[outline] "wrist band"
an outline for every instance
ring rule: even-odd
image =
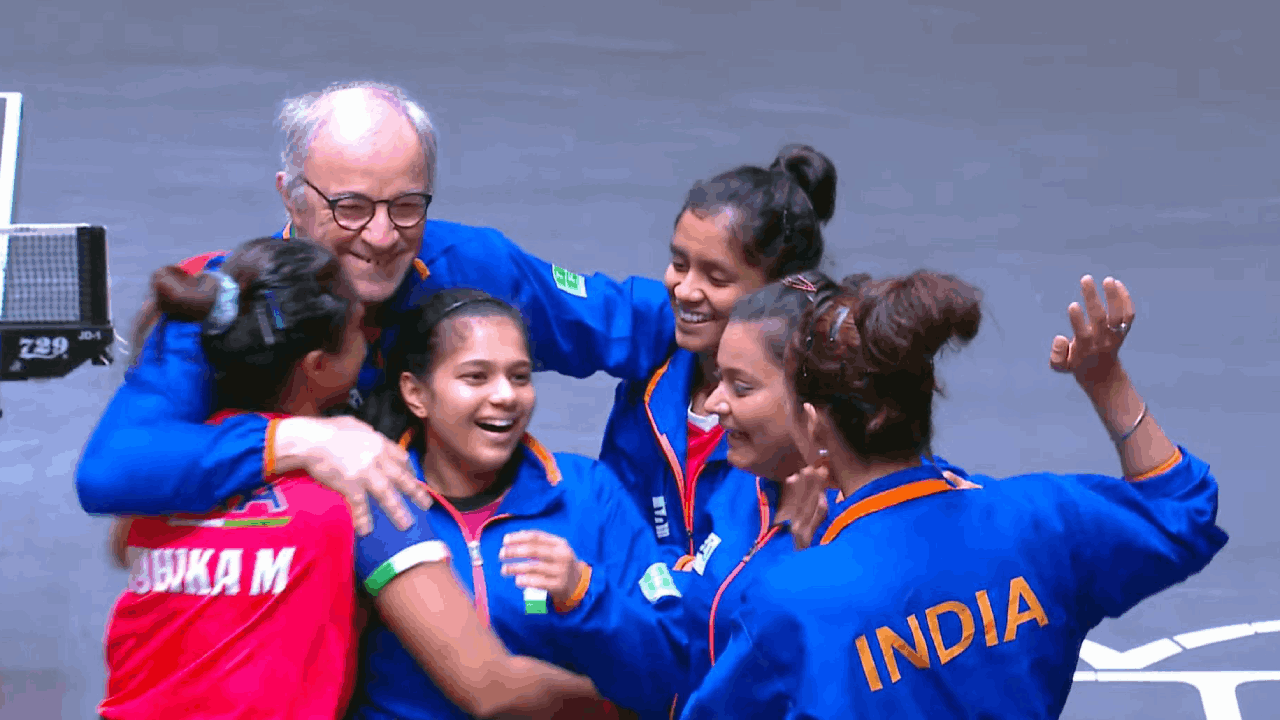
[[[1136,431],[1147,416],[1148,412],[1147,404],[1144,402],[1139,415],[1137,419],[1127,432],[1120,434],[1112,432],[1113,438],[1117,444],[1127,441]]]

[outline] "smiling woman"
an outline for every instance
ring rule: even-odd
[[[770,282],[791,273],[816,268],[823,255],[824,243],[820,227],[832,218],[834,211],[836,176],[834,167],[824,155],[806,146],[784,147],[769,169],[745,165],[694,185],[689,192],[677,219],[671,243],[671,261],[664,277],[676,313],[678,342],[683,349],[710,357],[714,364],[714,350],[737,300]]]
[[[440,491],[448,495],[470,495],[473,482],[490,485],[519,442],[532,416],[536,398],[531,376],[532,365],[526,326],[517,309],[478,290],[457,289],[439,292],[421,306],[410,325],[402,327],[386,356],[386,382],[362,408],[361,416],[380,432],[398,441],[411,431],[415,448],[424,452]]]
[[[1072,376],[1092,403],[1115,447],[1122,476],[1081,473],[1030,473],[999,479],[974,474],[957,482],[931,454],[937,358],[943,348],[971,342],[981,325],[981,292],[954,276],[919,270],[907,276],[862,281],[810,302],[788,338],[785,351],[790,433],[807,467],[821,470],[841,498],[816,547],[781,559],[751,579],[739,594],[752,600],[735,616],[725,652],[687,705],[686,720],[729,717],[1059,717],[1066,702],[1086,635],[1108,617],[1119,617],[1141,601],[1200,572],[1229,539],[1217,524],[1218,486],[1206,463],[1170,440],[1149,413],[1117,355],[1135,320],[1134,302],[1120,281],[1081,278],[1082,303],[1067,307],[1073,336],[1056,335],[1050,344],[1049,367]],[[1017,688],[1017,692],[991,692],[990,687]]]
[[[664,558],[650,530],[607,467],[584,457],[551,453],[526,433],[536,401],[528,337],[522,317],[513,307],[478,290],[456,289],[440,291],[405,312],[395,343],[386,344],[386,379],[359,411],[370,424],[408,449],[415,469],[436,500],[407,533],[398,532],[378,512],[373,534],[358,541],[357,554],[365,589],[374,599],[387,626],[375,629],[367,662],[371,679],[357,705],[357,718],[463,717],[441,684],[435,693],[423,671],[431,669],[431,655],[414,651],[411,636],[403,631],[414,615],[427,611],[418,595],[417,582],[399,559],[414,555],[419,532],[437,536],[449,547],[455,571],[471,593],[478,612],[509,648],[588,676],[607,698],[647,713],[662,711],[670,696],[634,681],[634,667],[661,666],[658,643],[646,643],[653,617],[645,606],[632,606],[627,591],[653,564],[662,567]],[[593,708],[603,718],[614,711],[591,690],[578,697],[584,713]],[[611,648],[646,646],[652,650],[606,655]]]
[[[619,385],[599,458],[617,470],[638,507],[651,514],[656,537],[692,556],[704,543],[720,544],[722,555],[745,553],[755,538],[760,518],[748,477],[732,478],[737,471],[726,460],[727,439],[705,402],[716,384],[716,352],[735,302],[786,274],[817,268],[825,245],[821,229],[834,213],[837,176],[832,160],[808,145],[784,146],[768,167],[743,165],[692,186],[677,214],[670,243],[670,261],[663,278],[673,315],[674,343],[656,367]],[[708,498],[722,488],[740,495],[745,504],[712,521]]]

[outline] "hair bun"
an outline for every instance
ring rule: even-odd
[[[808,145],[800,144],[790,144],[782,148],[770,167],[771,170],[785,172],[805,191],[809,198],[819,221],[825,224],[834,216],[837,179],[835,166],[827,156]]]

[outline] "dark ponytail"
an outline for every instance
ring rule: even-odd
[[[408,309],[389,318],[387,328],[397,328],[385,338],[385,373],[381,383],[360,407],[357,414],[364,421],[393,441],[400,441],[405,432],[416,426],[417,420],[408,409],[400,389],[400,376],[406,372],[423,380],[430,374],[460,336],[456,321],[465,318],[504,317],[512,320],[520,330],[528,348],[529,339],[526,325],[520,312],[511,305],[480,290],[455,288],[440,291]],[[416,433],[415,444],[422,449],[422,433]]]
[[[357,300],[334,255],[327,249],[310,241],[260,238],[241,245],[218,270],[231,280],[239,294],[226,325],[213,327],[210,317],[223,292],[217,275],[208,273],[192,276],[176,265],[156,270],[151,281],[153,296],[134,337],[138,355],[155,317],[203,323],[202,347],[215,376],[216,408],[267,411],[278,409],[282,393],[298,362],[314,349],[336,354],[341,351],[348,322]]]
[[[769,281],[817,268],[823,258],[824,242],[821,229],[834,215],[837,178],[834,164],[824,155],[808,145],[788,145],[781,150],[768,169],[745,165],[723,173],[708,181],[700,181],[690,190],[675,222],[687,211],[706,218],[729,210],[748,263],[763,270]]]
[[[941,390],[935,378],[934,358],[950,342],[966,343],[977,335],[981,319],[981,291],[951,276],[918,270],[910,275],[874,281],[865,275],[847,277],[847,286],[827,302],[809,306],[788,348],[787,366],[798,400],[826,409],[848,446],[861,457],[900,460],[931,452],[933,395]]]

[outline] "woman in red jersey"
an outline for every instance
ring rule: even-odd
[[[337,718],[343,716],[354,686],[358,632],[352,518],[342,497],[298,472],[271,477],[264,488],[203,515],[118,520],[111,539],[132,570],[127,589],[113,608],[106,636],[107,692],[98,712],[104,719],[187,718]],[[363,309],[331,252],[308,241],[264,238],[245,244],[216,270],[193,278],[178,267],[164,268],[152,277],[157,309],[167,317],[201,321],[199,343],[214,369],[217,411],[210,424],[246,411],[273,417],[318,415],[345,402],[364,361]],[[553,712],[559,699],[595,694],[590,681],[532,659],[512,656],[480,621],[450,567],[443,543],[436,557],[425,553],[412,572],[419,597],[404,640],[429,659],[427,670],[450,698],[472,714]]]

